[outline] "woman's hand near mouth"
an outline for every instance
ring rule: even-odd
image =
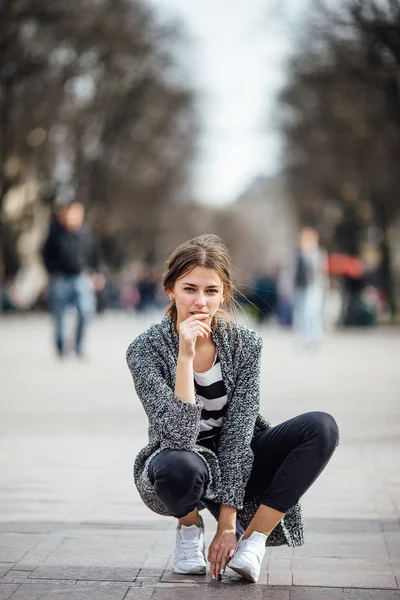
[[[179,348],[179,357],[184,359],[193,361],[195,354],[195,345],[198,338],[206,338],[210,336],[211,332],[211,328],[206,321],[211,318],[211,314],[200,312],[194,314],[184,321],[179,324],[178,330],[180,343]]]

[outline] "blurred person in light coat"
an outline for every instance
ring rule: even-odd
[[[319,236],[317,231],[310,227],[304,227],[300,232],[295,266],[294,283],[294,301],[293,326],[295,334],[301,343],[310,347],[317,347],[322,342],[324,326],[324,304],[328,281],[327,271],[328,267],[327,255],[319,244]]]

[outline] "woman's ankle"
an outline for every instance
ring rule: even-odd
[[[200,527],[201,522],[200,517],[200,516],[197,510],[196,510],[183,517],[178,520],[179,522],[179,526],[183,525],[186,526],[190,526],[194,525],[198,527]]]
[[[266,531],[250,530],[250,531],[246,531],[241,538],[243,541],[249,538],[250,538],[253,533],[259,533],[266,536],[268,539],[269,533],[265,532]]]

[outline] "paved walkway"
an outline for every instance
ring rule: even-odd
[[[327,410],[336,416],[341,432],[341,444],[328,467],[303,500],[306,523],[306,544],[298,549],[276,548],[268,551],[258,585],[251,585],[227,574],[222,583],[211,583],[209,577],[188,578],[171,574],[171,554],[174,543],[174,520],[153,515],[140,501],[131,477],[133,457],[146,442],[147,424],[124,361],[125,350],[130,340],[148,325],[148,320],[129,315],[109,314],[98,318],[90,330],[90,360],[84,364],[71,357],[60,363],[51,355],[49,322],[45,316],[11,317],[0,321],[0,600],[94,599],[99,600],[187,600],[237,599],[256,600],[399,600],[400,564],[400,371],[398,365],[400,330],[387,329],[331,334],[319,353],[296,352],[290,332],[265,328],[262,380],[262,412],[275,423],[307,410]],[[213,517],[206,516],[207,541],[213,536]]]

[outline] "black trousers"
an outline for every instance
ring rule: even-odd
[[[260,497],[262,503],[284,514],[295,505],[324,469],[338,444],[338,427],[334,418],[329,414],[322,412],[310,412],[298,416],[265,431],[256,436],[252,443],[254,459],[251,475],[247,485],[245,495],[246,499]],[[173,516],[180,518],[191,512],[203,497],[208,483],[208,472],[204,461],[194,452],[178,450],[163,450],[151,461],[149,469],[150,480],[160,500]]]

